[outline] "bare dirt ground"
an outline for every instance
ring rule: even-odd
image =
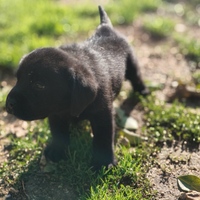
[[[156,92],[158,99],[165,100],[175,91],[171,84],[174,81],[180,80],[184,82],[190,82],[192,79],[188,62],[184,58],[178,51],[176,45],[168,38],[161,40],[153,40],[142,28],[140,20],[137,20],[134,24],[135,25],[115,27],[118,31],[126,35],[129,41],[134,43],[135,48],[141,68],[141,71],[143,78],[157,84],[163,84],[165,88]],[[192,146],[181,141],[174,141],[170,144],[164,143],[161,149],[161,151],[154,155],[155,159],[154,167],[149,170],[146,175],[152,184],[154,190],[157,191],[156,199],[169,200],[179,199],[180,193],[177,183],[177,176],[181,175],[190,174],[200,176],[200,155],[199,146]],[[6,112],[1,111],[0,116],[0,124],[6,126],[6,134],[10,132],[16,135],[22,135],[26,134],[26,123],[9,116],[8,116]],[[34,179],[38,184],[38,180],[51,185],[49,185],[49,199],[56,199],[57,192],[66,194],[66,187],[58,188],[57,191],[50,191],[55,186],[46,181],[45,177],[39,178],[36,175],[34,178],[26,183],[26,194],[17,199],[26,199],[28,194],[33,191],[42,193],[41,188],[39,185],[33,183]],[[122,104],[122,108],[129,114],[133,116],[138,122],[141,128],[144,124],[144,114],[139,105],[135,107],[132,103],[127,101],[126,103]],[[7,151],[4,151],[4,145],[10,142],[5,139],[5,135],[0,135],[0,149],[1,163],[7,159]],[[14,83],[12,77],[3,76],[1,82],[4,81],[11,85]],[[71,191],[68,199],[73,199],[76,195]],[[130,88],[126,82],[124,87]],[[137,132],[141,132],[140,128]],[[61,199],[65,199],[64,195]],[[42,196],[38,199],[43,199]]]

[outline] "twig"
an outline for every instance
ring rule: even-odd
[[[22,179],[22,185],[24,193],[28,198],[30,200],[30,197],[26,194],[24,185],[24,181]]]

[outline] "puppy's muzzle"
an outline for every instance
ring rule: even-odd
[[[9,97],[8,96],[6,103],[6,109],[8,113],[13,114],[14,107],[16,106],[16,101],[13,99]]]

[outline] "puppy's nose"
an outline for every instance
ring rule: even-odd
[[[13,99],[9,97],[8,96],[6,103],[6,108],[7,112],[12,114],[13,110],[14,106],[15,108],[16,103],[17,102]]]

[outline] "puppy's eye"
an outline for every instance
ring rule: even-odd
[[[44,84],[40,82],[36,82],[33,86],[33,88],[37,89],[38,90],[42,90],[46,88]]]

